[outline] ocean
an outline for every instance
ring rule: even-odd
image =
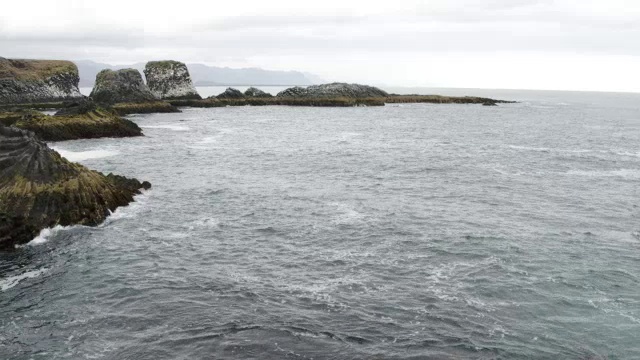
[[[310,108],[276,106],[185,109],[182,113],[129,116],[143,129],[146,137],[68,141],[49,144],[65,157],[106,173],[112,172],[152,182],[153,188],[136,197],[136,202],[117,210],[102,226],[45,229],[38,238],[15,252],[0,254],[0,359],[629,359],[640,358],[640,94],[438,89],[387,89],[392,92],[487,96],[520,102],[492,107],[472,105],[390,104],[384,107]]]

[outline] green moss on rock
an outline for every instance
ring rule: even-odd
[[[41,229],[58,225],[66,226],[77,224],[92,226],[101,223],[112,211],[133,201],[133,196],[143,188],[150,188],[151,184],[110,174],[106,176],[76,163],[69,162],[29,132],[11,127],[0,126],[0,249],[12,249],[14,245],[27,242],[34,238]]]

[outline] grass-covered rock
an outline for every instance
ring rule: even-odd
[[[139,193],[141,188],[148,189],[151,185],[147,182],[142,183],[134,179],[129,179],[111,174],[106,175],[88,169],[80,164],[69,162],[36,137],[33,133],[13,127],[0,126],[0,249],[11,249],[17,244],[26,243],[35,237],[41,229],[58,225],[66,226],[77,224],[92,226],[99,224],[113,211],[118,207],[126,205],[133,201],[133,196]]]
[[[153,101],[159,100],[150,90],[143,80],[142,76],[138,70],[134,69],[113,70],[105,69],[97,74],[95,84],[90,96],[96,102],[105,104],[128,103],[137,103]]]
[[[0,104],[22,104],[55,102],[83,98],[78,88],[79,78],[77,66],[70,61],[52,60],[29,60],[7,59],[0,57]]]
[[[122,118],[112,110],[99,107],[89,102],[83,102],[82,105],[70,106],[62,109],[54,116],[46,115],[40,112],[32,110],[18,110],[0,113],[0,124],[7,126],[12,126],[33,132],[39,138],[45,141],[56,141],[108,137],[123,137],[142,136],[142,130],[133,122]]]
[[[114,104],[110,107],[121,116],[132,114],[164,113],[173,113],[180,112],[180,110],[169,102],[165,101],[152,101],[154,102],[132,103],[120,103]],[[198,101],[198,100],[192,100],[194,101]],[[188,101],[193,101],[191,100],[187,100]]]

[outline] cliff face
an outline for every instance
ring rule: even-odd
[[[25,243],[33,239],[41,229],[58,225],[66,226],[76,224],[92,226],[104,221],[110,212],[133,201],[133,196],[139,193],[141,188],[149,188],[151,184],[110,174],[106,176],[98,172],[90,170],[81,165],[67,161],[28,131],[8,127],[0,126],[0,195],[0,249],[10,249],[16,244]]]
[[[68,61],[46,60],[19,60],[0,58],[0,104],[44,103],[78,99],[83,97],[78,89],[79,77],[76,65]]]
[[[337,83],[332,83],[330,84],[316,85],[305,88],[299,87],[295,87],[287,89],[277,94],[277,97],[288,98],[339,98],[341,97],[354,99],[387,97],[389,94],[378,88],[370,86],[357,84]]]
[[[132,69],[126,69],[114,71],[106,69],[101,71],[96,77],[95,85],[90,96],[95,101],[101,103],[110,104],[131,102],[134,103],[154,101],[158,99],[149,89],[143,81],[142,76],[138,70]]]
[[[192,99],[201,99],[192,82],[188,69],[184,63],[176,61],[153,61],[147,63],[144,72],[150,91],[157,97],[161,99],[172,99],[174,100],[183,99],[187,100]]]

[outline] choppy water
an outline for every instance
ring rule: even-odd
[[[103,226],[48,229],[34,243],[14,253],[0,255],[0,359],[185,359],[216,358],[293,359],[436,358],[523,359],[528,358],[625,359],[640,358],[640,95],[618,94],[507,92],[500,97],[525,100],[521,103],[496,107],[460,105],[409,105],[350,109],[265,107],[190,109],[180,114],[157,114],[131,117],[145,130],[145,138],[86,140],[51,144],[61,153],[92,168],[149,180],[154,186],[129,207],[119,209]]]

